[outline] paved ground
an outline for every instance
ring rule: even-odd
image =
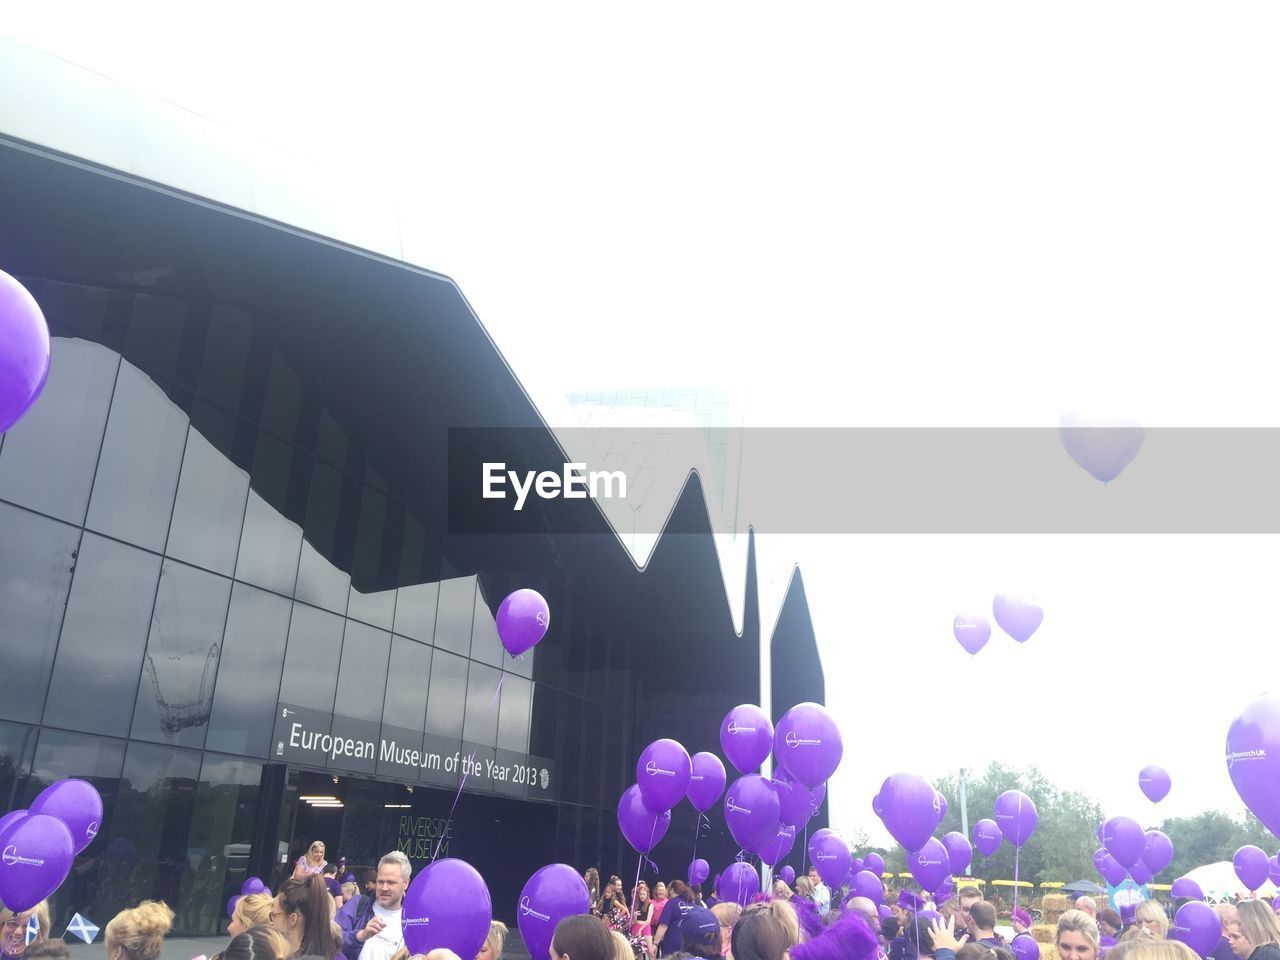
[[[223,949],[227,943],[228,937],[212,938],[171,938],[165,941],[159,960],[188,960],[201,955],[211,957]],[[87,945],[73,939],[66,940],[73,960],[106,960],[106,951],[101,934],[95,944]],[[508,937],[502,960],[528,960],[528,955],[518,934],[514,929]]]

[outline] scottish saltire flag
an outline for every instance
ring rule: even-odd
[[[38,938],[40,932],[38,920],[36,914],[33,912],[30,917],[25,932],[25,942],[28,946],[34,940]]]
[[[65,935],[74,935],[91,945],[99,932],[99,927],[76,912],[69,923]]]

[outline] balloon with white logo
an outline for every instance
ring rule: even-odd
[[[670,810],[683,799],[690,785],[692,773],[692,761],[684,747],[673,739],[660,739],[648,745],[641,754],[636,766],[636,781],[646,806],[654,814]]]
[[[920,849],[909,854],[907,862],[911,874],[924,890],[935,891],[947,877],[950,872],[950,859],[947,849],[941,841],[931,836]]]
[[[55,782],[43,790],[29,806],[30,812],[55,816],[65,824],[73,837],[74,851],[77,855],[88,847],[98,833],[103,815],[103,804],[100,794],[92,784],[80,779],[64,779]]]
[[[720,742],[725,755],[740,773],[756,772],[768,756],[773,745],[774,727],[765,713],[757,705],[743,704],[731,709],[723,719],[720,731]]]
[[[550,625],[550,615],[548,603],[536,590],[525,588],[510,593],[500,604],[496,618],[497,631],[503,646],[512,657],[519,657],[540,642],[544,637]]]
[[[815,834],[809,845],[809,853],[811,861],[825,884],[834,889],[843,882],[851,866],[852,856],[849,846],[845,840],[831,831],[821,835]]]
[[[838,768],[843,752],[842,737],[835,721],[824,707],[816,703],[806,702],[794,706],[783,715],[774,732],[773,747],[775,758],[793,779],[811,788],[815,788],[827,781]]]
[[[74,859],[74,843],[70,832],[62,821],[50,815],[29,813],[10,823],[0,834],[0,902],[16,913],[29,910],[56,891],[69,874]]]
[[[1247,808],[1276,836],[1280,836],[1280,790],[1275,789],[1280,780],[1280,696],[1268,694],[1248,704],[1230,725],[1226,742],[1226,767],[1233,785]]]
[[[517,907],[517,922],[526,947],[534,957],[547,957],[556,924],[565,917],[588,913],[590,909],[590,894],[582,877],[573,866],[557,863],[542,867],[527,881],[521,891]]]
[[[474,957],[486,942],[492,917],[492,901],[482,876],[469,864],[455,857],[431,862],[411,882],[404,896],[401,922],[405,944],[411,954],[428,954],[432,949],[447,948],[462,957]]]
[[[1009,840],[1015,847],[1021,847],[1032,835],[1038,822],[1038,813],[1034,804],[1026,794],[1017,790],[1008,790],[997,797],[994,807],[994,817],[1004,838]]]
[[[738,779],[727,789],[723,807],[726,823],[735,841],[745,850],[754,850],[757,845],[772,837],[777,828],[780,810],[778,798],[768,779],[756,774],[748,774]]]
[[[696,886],[705,882],[709,876],[710,870],[708,862],[704,859],[700,858],[696,858],[690,862],[687,872],[687,880],[690,886]]]

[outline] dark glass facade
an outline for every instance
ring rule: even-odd
[[[693,749],[716,749],[719,719],[730,706],[758,697],[760,633],[752,558],[744,633],[734,631],[698,490],[687,489],[651,562],[639,572],[610,532],[557,537],[555,514],[546,514],[543,535],[450,536],[443,456],[450,426],[539,427],[536,414],[451,281],[0,139],[0,267],[21,278],[43,307],[55,338],[50,381],[38,405],[0,444],[0,787],[12,808],[25,806],[50,781],[74,775],[93,781],[107,803],[103,827],[53,901],[57,923],[78,911],[102,923],[121,907],[155,896],[175,906],[177,934],[212,933],[226,923],[222,905],[250,873],[274,883],[313,838],[361,865],[398,846],[420,865],[438,851],[470,860],[489,879],[497,916],[512,920],[519,887],[538,866],[557,860],[623,874],[636,867],[614,829],[614,807],[645,741],[672,735]],[[502,653],[493,618],[501,597],[521,585],[542,590],[553,608],[553,631],[519,663]],[[821,700],[821,673],[806,616],[791,600],[774,642],[774,689]],[[655,857],[674,877],[691,857],[694,817],[682,809]],[[731,860],[733,845],[721,827],[699,841],[699,854]],[[334,795],[342,807],[307,802]]]

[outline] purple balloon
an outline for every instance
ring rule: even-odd
[[[1209,957],[1217,947],[1221,938],[1221,922],[1213,908],[1202,902],[1192,901],[1179,908],[1173,923],[1168,932],[1168,938],[1182,942],[1203,958]]]
[[[1280,858],[1273,856],[1268,859],[1269,869],[1269,878],[1273,884],[1280,886]]]
[[[816,788],[826,782],[837,769],[843,754],[842,738],[835,720],[824,707],[816,703],[806,702],[794,706],[783,715],[774,733],[773,752],[779,763],[795,780],[811,788]]]
[[[883,806],[882,806],[879,794],[878,793],[872,797],[872,808],[875,815],[883,820]]]
[[[233,917],[235,909],[239,902],[245,894],[241,894],[230,897],[226,904],[226,913],[229,919]]]
[[[1003,842],[1003,835],[999,826],[994,820],[984,819],[975,823],[973,831],[974,844],[983,857],[992,857]]]
[[[880,920],[883,921],[893,916],[893,909],[889,906],[885,904],[880,904],[877,910]]]
[[[0,849],[3,853],[3,866],[0,870],[0,900],[15,913],[30,909],[53,893],[68,876],[74,857],[74,841],[68,828],[60,819],[48,814],[30,813],[11,822],[0,834]]]
[[[790,886],[794,885],[796,876],[794,868],[789,865],[786,865],[781,868],[779,875],[782,880]]]
[[[1011,950],[1017,960],[1039,960],[1040,950],[1037,942],[1031,935],[1023,933],[1014,937],[1010,944]]]
[[[809,850],[810,858],[823,881],[828,887],[835,888],[841,884],[849,870],[852,858],[849,846],[840,836],[830,832],[823,835],[817,835],[810,841]]]
[[[1126,869],[1104,850],[1104,859],[1098,867],[1099,873],[1110,886],[1118,886],[1123,882],[1127,874]]]
[[[810,792],[806,786],[790,781],[779,771],[774,774],[771,783],[778,795],[780,806],[779,820],[783,824],[802,828],[811,818],[810,804]]]
[[[1171,864],[1175,851],[1171,840],[1166,834],[1158,830],[1150,830],[1146,832],[1146,845],[1141,859],[1150,869],[1153,875],[1157,875]]]
[[[944,922],[942,916],[934,910],[923,909],[919,911],[916,916],[922,928],[926,928],[936,920],[940,923]]]
[[[54,816],[63,822],[71,833],[77,854],[86,849],[96,836],[102,819],[103,809],[101,796],[90,783],[79,779],[64,779],[52,783],[41,792],[30,805],[29,812]]]
[[[18,809],[7,812],[0,818],[0,834],[11,824],[19,820],[28,815],[29,811],[25,809]]]
[[[1169,774],[1161,767],[1154,765],[1149,765],[1141,770],[1139,774],[1139,787],[1151,802],[1158,803],[1167,796],[1171,788],[1171,780]]]
[[[431,862],[411,882],[404,896],[402,907],[402,927],[405,943],[411,954],[425,954],[436,948],[448,948],[461,957],[474,957],[486,942],[492,917],[491,897],[482,877],[470,864],[454,857]]]
[[[1082,416],[1075,410],[1060,418],[1060,438],[1064,448],[1075,462],[1096,479],[1105,484],[1116,478],[1139,453],[1145,440],[1145,430],[1137,421],[1126,418],[1101,418]]]
[[[260,894],[269,892],[263,881],[259,878],[255,876],[247,878],[242,884],[240,891],[241,895]]]
[[[1099,844],[1105,844],[1104,836],[1105,832],[1106,821],[1104,821],[1099,823],[1096,829],[1096,834]]]
[[[762,862],[773,868],[788,856],[793,848],[797,829],[793,826],[779,824],[774,836],[767,838],[763,843],[759,843],[755,851],[761,858]]]
[[[689,865],[687,872],[687,882],[692,886],[696,886],[705,882],[709,875],[709,863],[704,859],[699,858],[693,860]]]
[[[739,778],[727,789],[724,805],[726,823],[734,839],[743,849],[752,850],[776,830],[779,819],[780,806],[777,795],[769,780],[757,774],[748,774]]]
[[[624,837],[638,853],[647,853],[663,839],[670,825],[671,816],[669,811],[658,814],[652,814],[645,805],[638,785],[633,785],[624,792],[618,804],[617,819]]]
[[[590,909],[590,894],[582,877],[575,868],[560,863],[543,866],[527,881],[521,891],[517,912],[517,922],[526,947],[535,958],[548,956],[553,933],[557,924],[565,917],[588,913]],[[474,956],[468,953],[459,956]]]
[[[34,405],[46,383],[50,365],[50,339],[47,324],[39,306],[24,286],[7,273],[0,271],[0,433],[7,431]]]
[[[996,622],[1007,634],[1020,643],[1025,642],[1041,625],[1043,618],[1043,609],[1035,601],[1004,595],[997,595],[993,602],[993,612]]]
[[[865,869],[879,877],[885,872],[885,864],[881,855],[874,852],[867,854],[864,860]]]
[[[648,745],[642,752],[636,764],[636,779],[645,805],[653,814],[671,810],[685,795],[691,782],[692,770],[691,759],[684,747],[675,740],[660,739]]]
[[[1197,900],[1204,900],[1204,893],[1200,886],[1193,880],[1187,877],[1180,877],[1173,882],[1170,892],[1171,898],[1176,899],[1187,898]]]
[[[1231,780],[1244,803],[1274,835],[1280,836],[1280,791],[1274,788],[1280,780],[1280,695],[1268,695],[1249,704],[1230,726],[1226,743],[1226,763]]]
[[[1104,825],[1104,838],[1103,843],[1106,849],[1119,864],[1127,869],[1132,867],[1141,857],[1146,845],[1146,836],[1141,826],[1133,819],[1121,816],[1110,818]]]
[[[956,639],[965,651],[971,655],[976,655],[986,644],[990,637],[991,629],[989,621],[982,615],[958,615],[953,622],[953,632]]]
[[[526,588],[510,593],[500,604],[496,618],[497,631],[503,646],[511,656],[518,657],[533,647],[543,639],[550,625],[550,614],[547,602],[537,591]]]
[[[854,874],[850,887],[850,895],[859,896],[872,900],[878,907],[884,900],[884,888],[881,878],[871,871],[865,869]]]
[[[749,864],[740,861],[732,864],[721,874],[716,891],[718,899],[724,902],[733,902],[744,906],[760,892],[760,876]]]
[[[1038,815],[1034,804],[1027,795],[1017,790],[1009,790],[1001,794],[995,801],[994,818],[1004,836],[1016,847],[1021,847],[1030,837],[1034,831],[1038,821]]]
[[[1143,886],[1150,882],[1153,875],[1151,870],[1143,860],[1139,859],[1139,861],[1132,866],[1129,871],[1130,876],[1137,885]]]
[[[919,850],[931,836],[941,819],[940,795],[929,782],[914,774],[906,773],[896,773],[885,780],[879,794],[883,814],[882,819],[890,834],[909,852]]]
[[[699,752],[691,758],[692,770],[687,795],[695,810],[703,813],[715,806],[722,794],[727,781],[725,768],[718,756],[709,752]]]
[[[933,893],[934,903],[941,903],[950,898],[955,891],[954,881],[952,877],[947,877],[943,881]]]
[[[947,834],[942,838],[942,842],[947,851],[948,855],[951,873],[963,876],[972,860],[973,849],[968,839],[960,832],[954,831]]]
[[[933,891],[941,885],[950,871],[950,863],[947,849],[940,840],[930,837],[919,850],[908,855],[907,862],[910,872],[924,890]]]
[[[1265,852],[1256,846],[1252,845],[1244,845],[1236,851],[1233,860],[1236,875],[1249,891],[1255,891],[1263,885],[1268,878],[1269,870],[1268,858]]]
[[[744,704],[731,709],[723,719],[720,731],[720,741],[724,754],[741,774],[757,771],[772,749],[774,736],[773,725],[759,706]]]
[[[819,812],[826,797],[826,786],[825,783],[809,790],[810,816],[816,815]]]
[[[854,873],[855,874],[865,869],[865,863],[862,858],[854,857],[851,863],[850,870],[850,879]]]

